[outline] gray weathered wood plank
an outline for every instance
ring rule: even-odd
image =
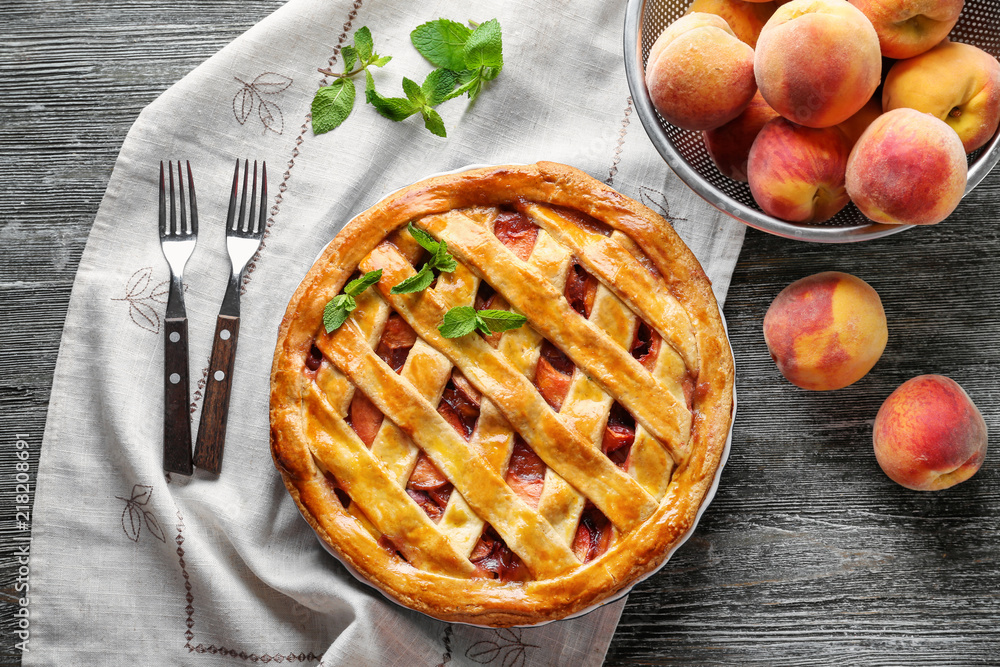
[[[878,665],[997,664],[1000,647],[1000,579],[998,454],[991,450],[982,471],[970,482],[939,494],[920,494],[897,487],[880,473],[871,452],[870,425],[880,403],[901,381],[924,372],[944,373],[959,381],[978,402],[992,431],[998,428],[1000,357],[997,297],[1000,245],[1000,175],[992,174],[944,224],[856,246],[805,245],[749,230],[725,309],[737,362],[740,400],[733,451],[718,494],[695,535],[662,572],[640,585],[632,594],[608,656],[607,664],[865,664]],[[6,0],[0,47],[0,484],[7,495],[16,434],[28,434],[34,469],[43,429],[52,372],[75,269],[122,139],[139,111],[169,85],[282,3],[276,0],[262,2],[179,0]],[[849,271],[869,281],[881,294],[890,322],[890,344],[875,370],[858,384],[838,392],[810,394],[784,382],[768,357],[760,329],[764,311],[780,289],[799,277],[827,269]],[[19,664],[11,633],[14,599],[11,538],[20,535],[4,495],[0,507],[0,665]]]

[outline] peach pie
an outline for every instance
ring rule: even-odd
[[[281,325],[271,377],[270,419],[272,456],[292,497],[313,529],[344,562],[397,602],[442,620],[496,626],[527,625],[565,617],[614,597],[661,564],[693,524],[718,469],[733,415],[733,360],[712,288],[698,261],[669,225],[653,212],[574,168],[552,163],[478,169],[424,180],[390,196],[348,223],[314,264],[292,298]]]

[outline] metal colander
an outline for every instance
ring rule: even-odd
[[[752,227],[784,237],[808,241],[834,243],[866,240],[881,237],[909,228],[909,226],[876,224],[865,218],[853,204],[849,204],[832,219],[820,224],[800,224],[783,221],[765,214],[755,202],[747,184],[729,179],[717,170],[704,145],[701,132],[680,129],[665,121],[654,109],[644,83],[645,62],[653,42],[667,26],[686,12],[691,0],[628,0],[624,28],[624,48],[626,75],[638,115],[653,144],[670,167],[693,190],[720,210]],[[1000,4],[995,0],[967,0],[960,19],[950,36],[953,41],[969,43],[1000,59]],[[1000,131],[986,145],[968,156],[969,170],[966,194],[978,185],[1000,158]]]

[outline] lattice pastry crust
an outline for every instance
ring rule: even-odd
[[[425,180],[394,194],[351,221],[328,246],[295,292],[282,323],[273,364],[270,408],[272,457],[308,523],[348,564],[400,603],[443,620],[500,626],[532,624],[567,616],[608,598],[660,564],[693,523],[717,470],[732,418],[733,360],[710,284],[697,260],[664,219],[576,169],[553,163],[480,169]],[[444,338],[437,328],[448,308],[473,304],[523,313],[529,324],[500,334]],[[407,230],[409,221],[446,243],[459,267],[419,294],[390,295],[390,288],[415,273],[424,253]],[[382,268],[381,282],[361,295],[349,320],[330,335],[323,329],[323,308],[353,276]]]

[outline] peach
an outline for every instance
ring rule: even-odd
[[[756,91],[753,69],[753,48],[739,40],[724,19],[714,14],[692,13],[680,18],[665,29],[652,46],[647,60],[645,80],[652,103],[665,120],[683,129],[706,130],[721,126],[736,117],[746,108]]]
[[[902,384],[887,398],[878,411],[873,428],[874,451],[879,465],[889,478],[907,488],[915,490],[938,490],[948,488],[968,479],[980,468],[986,453],[988,437],[986,424],[980,412],[963,388],[952,379],[940,375],[920,375]]]
[[[898,62],[890,68],[883,90],[882,102],[885,111],[906,107],[929,113],[945,122],[957,132],[967,153],[984,145],[992,138],[1000,122],[1000,64],[995,57],[971,45],[954,42],[945,42],[918,56]]]
[[[780,292],[768,309],[763,322],[764,337],[771,355],[783,376],[795,385],[808,390],[833,390],[848,386],[863,377],[876,363],[884,350],[888,335],[885,315],[878,293],[863,280],[846,273],[832,271],[817,274],[795,281]]]
[[[957,22],[964,5],[964,0],[850,0],[871,22],[879,38],[882,54],[892,59],[906,59],[927,51],[945,39]]]
[[[962,143],[957,134],[942,121],[929,114],[906,108],[898,108],[883,114],[873,121],[854,146],[848,160],[846,175],[847,192],[860,211],[872,221],[893,224],[934,224],[948,217],[960,203],[967,181],[967,162]]]
[[[882,106],[880,97],[877,93],[855,114],[836,126],[847,136],[850,147],[853,147],[866,129],[876,118],[882,114]]]
[[[846,136],[837,128],[810,128],[794,124],[784,118],[778,117],[764,125],[753,143],[748,157],[747,170],[750,189],[755,201],[768,214],[788,221],[809,223],[827,221],[843,208],[849,200],[845,188],[845,172],[850,151]]]
[[[764,125],[779,115],[764,100],[758,91],[752,99],[748,107],[732,121],[718,128],[703,132],[703,138],[707,151],[720,172],[737,181],[747,182],[747,164],[750,150],[756,137]]]
[[[777,8],[774,2],[770,0],[755,2],[740,0],[694,0],[687,13],[700,12],[718,15],[724,19],[739,39],[752,47],[756,46],[757,39],[763,26]]]
[[[793,0],[778,8],[761,31],[755,52],[755,74],[758,86],[767,103],[783,116],[799,124],[811,127],[826,127],[838,124],[855,114],[870,98],[881,81],[881,54],[877,35],[869,20],[846,0]]]

